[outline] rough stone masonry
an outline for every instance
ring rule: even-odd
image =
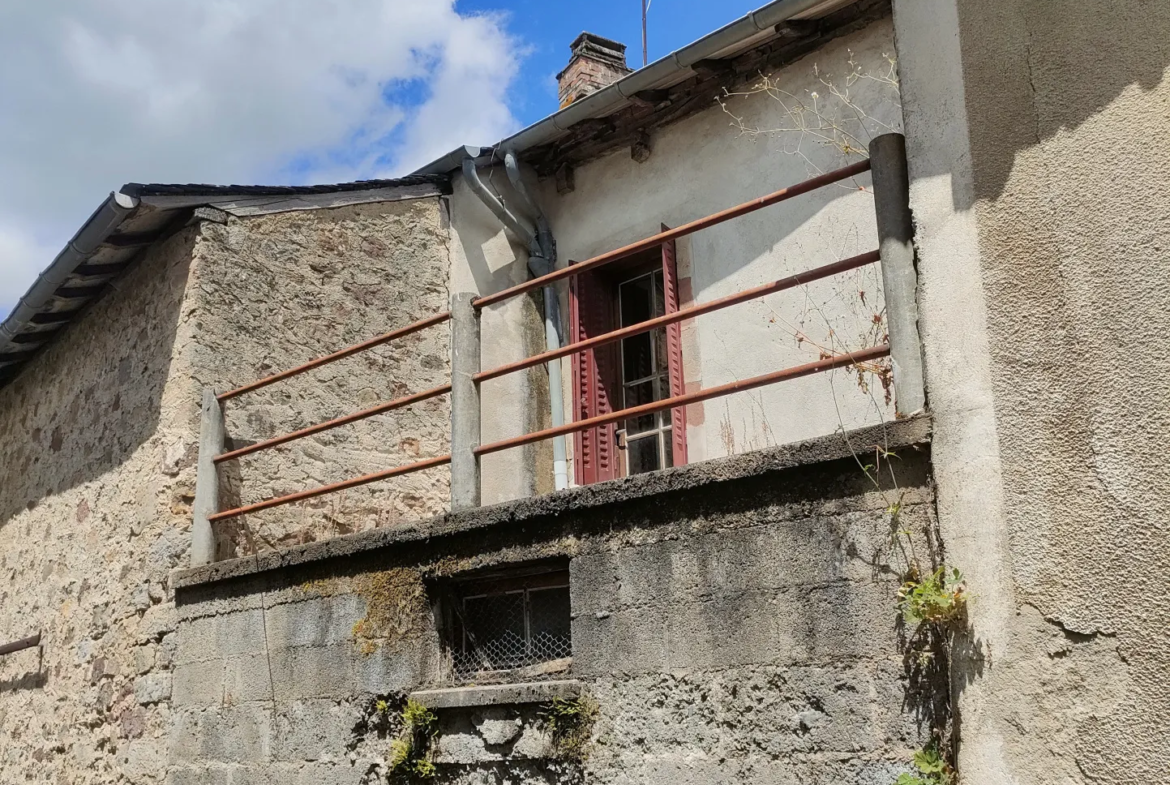
[[[164,782],[176,725],[171,699],[187,687],[174,679],[176,618],[170,571],[187,563],[201,388],[221,391],[444,309],[449,258],[440,200],[427,198],[200,223],[178,229],[149,248],[138,262],[0,392],[0,430],[5,450],[0,465],[0,643],[42,632],[42,646],[0,658],[0,782],[46,781],[73,785]],[[394,396],[399,384],[421,389],[447,377],[447,333],[441,329],[407,342],[407,353],[374,352],[228,406],[228,438],[243,444]],[[344,438],[310,439],[224,471],[225,495],[247,501],[445,450],[449,414],[442,398],[395,419],[353,426]],[[438,470],[406,482],[296,509],[294,517],[256,518],[223,531],[223,554],[393,523],[396,516],[425,517],[445,510],[448,476]]]

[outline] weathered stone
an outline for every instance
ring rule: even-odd
[[[143,643],[159,641],[165,634],[175,630],[177,622],[177,617],[175,612],[174,603],[165,603],[153,606],[146,610],[138,624],[138,640]]]
[[[134,681],[134,696],[139,704],[147,705],[170,699],[172,690],[172,677],[170,673],[159,672],[140,677]]]
[[[522,730],[522,724],[519,717],[511,716],[508,710],[498,708],[485,710],[472,716],[472,723],[476,728],[486,745],[495,746],[506,744],[517,738]]]
[[[136,647],[133,652],[133,666],[136,674],[144,674],[151,670],[155,667],[156,659],[156,647],[152,645]]]

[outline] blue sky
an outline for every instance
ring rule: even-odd
[[[5,315],[105,196],[125,182],[286,183],[335,182],[401,175],[462,144],[488,145],[556,110],[555,74],[567,63],[570,42],[584,29],[628,44],[628,63],[641,66],[640,0],[596,0],[570,3],[545,0],[339,0],[326,6],[317,0],[218,0],[215,4],[175,0],[56,0],[52,3],[0,3],[0,183],[0,317]],[[653,0],[648,18],[651,62],[760,6],[764,0]]]
[[[485,0],[458,3],[458,8],[479,12],[506,9],[508,13],[507,27],[531,48],[521,67],[521,75],[510,98],[513,111],[525,126],[556,110],[555,76],[567,62],[570,42],[584,30],[627,44],[627,63],[634,68],[641,66],[641,0],[593,0],[589,3],[539,0],[512,0],[502,3]],[[652,0],[648,17],[648,48],[650,63],[763,5],[766,0]]]

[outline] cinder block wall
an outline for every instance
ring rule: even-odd
[[[947,694],[908,680],[894,600],[901,565],[889,547],[889,494],[902,499],[901,524],[924,536],[933,524],[926,421],[915,420],[852,435],[854,449],[885,443],[897,448],[896,490],[873,488],[840,436],[439,518],[412,527],[378,530],[177,574],[178,643],[174,681],[169,772],[173,783],[254,782],[370,783],[384,781],[392,734],[379,725],[376,703],[445,684],[444,660],[430,602],[433,585],[484,568],[556,558],[569,561],[573,644],[572,673],[600,708],[583,761],[567,760],[550,744],[536,704],[439,709],[438,782],[511,782],[892,783],[929,733],[930,705]]]

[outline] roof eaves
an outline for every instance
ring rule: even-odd
[[[791,19],[814,15],[823,7],[840,7],[840,0],[775,0],[741,18],[575,102],[488,148],[460,147],[417,170],[415,174],[449,173],[459,168],[464,157],[479,157],[499,151],[521,152],[547,143],[566,133],[575,125],[589,119],[605,117],[630,103],[636,94],[669,84],[696,63],[721,53]]]

